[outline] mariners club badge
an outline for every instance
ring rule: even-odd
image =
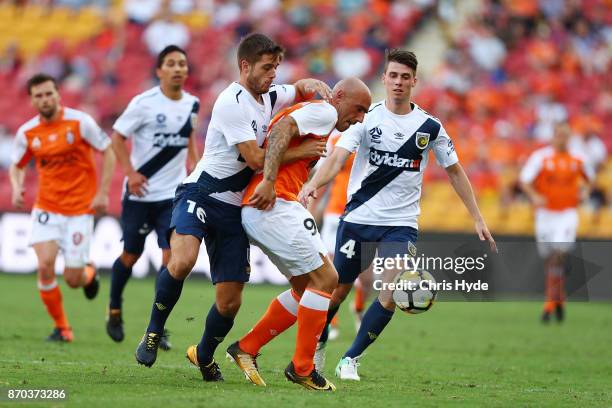
[[[430,134],[428,133],[420,132],[416,132],[416,144],[419,149],[425,149],[428,145],[430,138]]]

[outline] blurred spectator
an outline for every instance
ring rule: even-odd
[[[13,137],[4,126],[0,126],[0,169],[8,169],[12,163]]]
[[[599,137],[594,133],[589,132],[584,135],[578,135],[574,134],[569,143],[569,147],[572,151],[579,152],[584,159],[587,165],[589,165],[596,173],[604,163],[607,157],[607,150],[605,145]]]
[[[158,13],[162,4],[162,0],[124,0],[124,9],[129,21],[141,25],[145,25],[151,21]]]
[[[148,25],[143,34],[143,37],[151,56],[157,56],[167,45],[176,45],[184,49],[188,46],[190,38],[189,30],[185,25],[175,19],[167,1],[163,3],[159,16],[153,22]]]
[[[488,71],[494,71],[499,67],[506,55],[506,48],[503,42],[498,38],[486,27],[480,27],[480,29],[473,33],[469,39],[470,54],[475,62],[482,68]]]
[[[552,95],[544,95],[536,106],[536,110],[537,122],[534,134],[537,140],[543,143],[550,141],[552,139],[554,127],[556,124],[567,120],[568,114],[566,108],[560,103],[554,99]]]

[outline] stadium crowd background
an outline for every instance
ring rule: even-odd
[[[237,76],[235,49],[240,37],[254,30],[266,33],[287,48],[275,82],[288,83],[304,77],[315,77],[332,84],[339,78],[356,75],[369,82],[376,100],[384,97],[379,82],[385,48],[416,46],[415,39],[435,42],[431,48],[441,50],[436,54],[416,52],[421,64],[415,102],[442,120],[474,185],[481,208],[493,234],[528,235],[533,231],[532,208],[517,188],[517,175],[529,153],[551,139],[554,122],[568,120],[574,133],[573,146],[582,151],[597,171],[596,187],[582,207],[579,235],[584,238],[612,238],[612,161],[606,157],[612,145],[612,37],[612,0],[496,0],[443,1],[327,0],[296,1],[264,0],[61,0],[25,1],[0,1],[0,211],[11,211],[8,172],[13,135],[19,126],[34,114],[24,86],[28,77],[40,70],[59,78],[64,105],[89,112],[108,131],[131,98],[154,84],[154,55],[170,42],[188,49],[191,71],[186,88],[202,100],[198,132],[203,145],[211,108],[218,93]],[[422,231],[473,233],[471,220],[446,181],[444,171],[432,164],[426,174],[420,224]],[[122,174],[117,168],[111,195],[111,214],[119,215]],[[27,204],[32,205],[36,183],[35,173],[31,170],[27,180]],[[435,26],[434,39],[421,34]]]

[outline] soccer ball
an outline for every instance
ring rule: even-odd
[[[437,292],[435,289],[435,279],[430,273],[424,270],[408,270],[399,273],[394,281],[395,287],[393,291],[393,299],[400,310],[410,314],[417,314],[425,312],[431,308],[435,300]]]

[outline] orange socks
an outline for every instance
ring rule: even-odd
[[[560,273],[555,273],[559,271],[552,272],[548,272],[546,278],[546,300],[544,308],[544,311],[548,312],[552,312],[557,305],[563,305],[564,301],[564,287],[565,285],[564,280],[564,276]]]
[[[95,275],[95,267],[90,263],[89,263],[85,265],[83,274],[84,276],[84,282],[83,286],[85,286],[89,285],[92,281]]]
[[[41,282],[38,283],[39,290],[41,298],[46,307],[49,314],[55,322],[55,327],[60,328],[69,328],[69,324],[64,311],[61,292],[56,280],[55,279],[49,284],[44,284]]]
[[[261,348],[275,337],[293,325],[296,321],[298,313],[298,303],[300,299],[294,291],[290,289],[282,293],[271,302],[265,314],[256,324],[239,342],[240,349],[254,356],[258,353]]]
[[[326,323],[327,316],[331,295],[323,292],[311,289],[307,289],[301,299],[298,307],[297,316],[298,326],[296,348],[294,356],[292,360],[297,374],[301,376],[306,376],[310,374],[314,367],[313,359],[321,333]]]

